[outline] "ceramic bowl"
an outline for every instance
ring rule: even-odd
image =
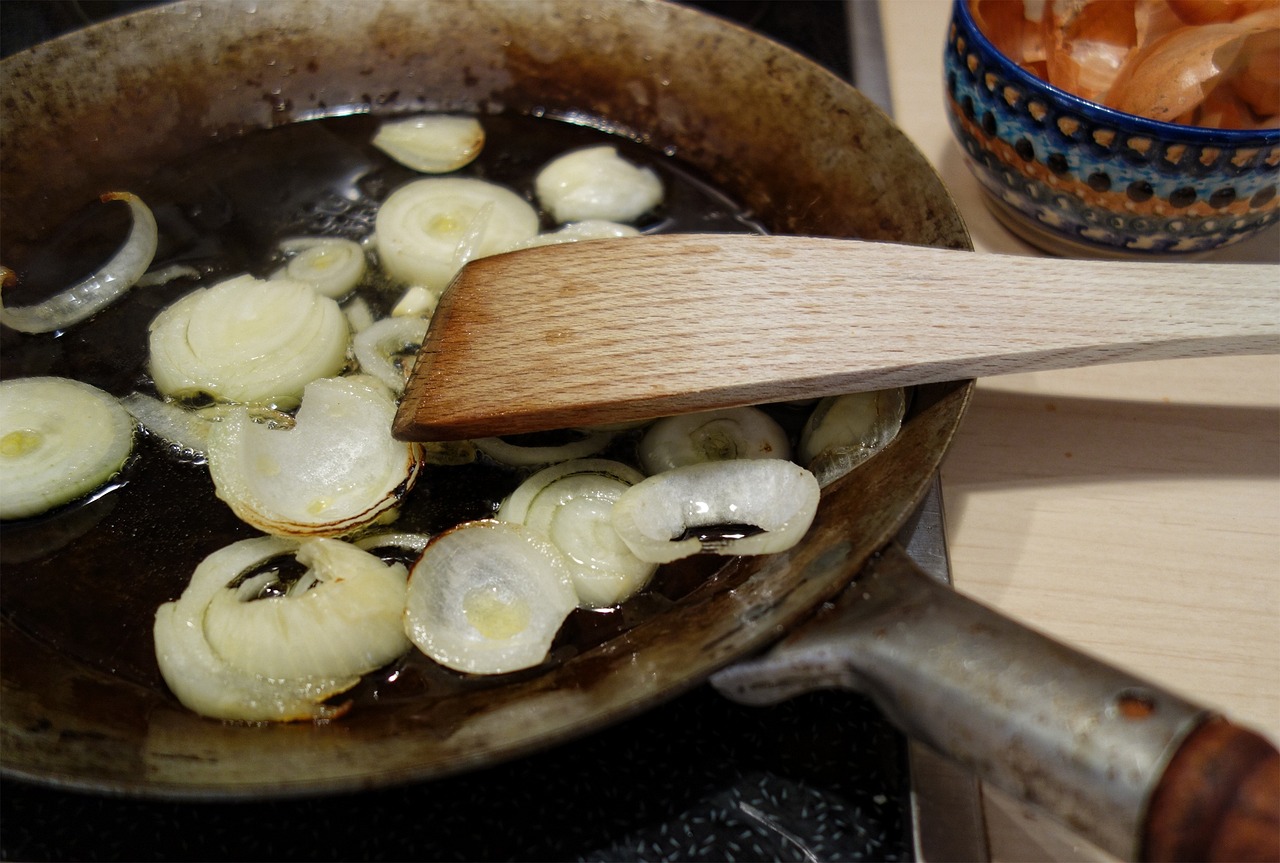
[[[1222,130],[1164,123],[1117,111],[1072,95],[1037,78],[1003,54],[978,30],[966,0],[955,0],[944,59],[946,99],[950,124],[995,216],[1013,232],[1042,249],[1059,254],[1122,257],[1197,254],[1237,243],[1275,224],[1280,217],[1280,130]]]

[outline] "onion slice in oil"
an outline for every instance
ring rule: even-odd
[[[88,494],[106,483],[122,469],[133,449],[135,422],[114,396],[88,384],[59,376],[9,379],[0,384],[0,519],[6,520],[30,517]]]
[[[316,380],[307,386],[293,429],[281,430],[253,422],[248,408],[235,408],[210,431],[207,463],[218,494],[242,520],[267,533],[285,536],[341,536],[373,523],[391,512],[415,483],[422,460],[418,445],[395,440],[390,433],[397,403],[386,387],[367,375]]]
[[[519,523],[486,520],[467,522],[434,538],[410,572],[404,624],[410,639],[426,655],[445,667],[472,674],[501,674],[535,666],[544,661],[558,631],[578,602],[563,556],[549,541]]]
[[[388,663],[409,647],[400,623],[405,595],[405,570],[340,541],[320,539],[297,541],[274,536],[240,541],[216,551],[199,564],[181,597],[157,609],[153,631],[157,660],[167,685],[185,706],[207,717],[251,721],[325,720],[343,714],[347,705],[330,706],[324,700],[352,688],[362,675]],[[247,602],[239,582],[247,573],[292,555],[305,567],[308,589]]]
[[[542,168],[535,179],[535,189],[538,200],[557,222],[564,223],[591,220],[604,220],[616,222],[632,222],[658,205],[664,196],[662,182],[652,169],[636,165],[623,158],[612,145],[602,145],[571,151],[555,158]]]
[[[308,381],[338,374],[346,364],[350,337],[348,322],[335,300],[316,294],[308,284],[288,279],[259,280],[245,274],[187,294],[160,312],[149,326],[149,370],[160,393],[182,400],[206,395],[222,401],[271,404],[293,408]]]
[[[593,219],[569,223],[557,230],[539,234],[520,245],[520,249],[600,239],[620,239],[640,236],[641,232],[633,226],[607,220]]]
[[[335,237],[297,237],[282,241],[279,248],[289,257],[281,276],[308,284],[319,294],[336,299],[344,297],[356,288],[366,271],[366,260],[363,248],[352,240]]]
[[[645,478],[637,470],[623,463],[605,459],[578,459],[550,466],[530,476],[503,501],[497,513],[497,519],[522,523],[550,539],[566,558],[580,604],[587,607],[609,607],[622,602],[643,588],[656,570],[657,565],[637,558],[613,528],[611,516],[613,505],[623,492]]]
[[[135,392],[121,399],[121,404],[138,422],[146,432],[164,441],[174,453],[188,459],[203,460],[208,446],[208,438],[213,425],[212,421],[174,402],[161,400],[139,392]]]
[[[790,458],[791,448],[786,433],[779,424],[763,411],[754,407],[742,407],[671,416],[655,421],[646,432],[639,445],[639,457],[644,470],[651,475],[682,466],[701,462],[743,458]]]
[[[38,304],[22,307],[0,307],[0,322],[18,331],[33,334],[61,330],[87,319],[116,301],[138,282],[150,266],[158,246],[158,228],[152,211],[138,196],[127,192],[113,192],[102,195],[103,202],[122,201],[129,206],[132,216],[132,226],[124,243],[101,268],[76,284]]]
[[[423,173],[442,174],[457,170],[474,161],[484,147],[485,131],[477,118],[468,116],[437,114],[431,114],[382,122],[371,143],[404,166]]]
[[[901,429],[906,407],[906,391],[900,387],[891,389],[824,398],[815,407],[802,430],[798,450],[799,460],[817,476],[820,484],[824,487],[853,469],[887,446]]]
[[[614,528],[639,559],[661,564],[702,552],[730,555],[769,554],[792,547],[804,536],[816,512],[821,491],[814,474],[789,461],[774,459],[740,459],[687,465],[648,478],[625,491],[613,506],[612,516]],[[706,542],[696,536],[684,536],[691,529],[724,525],[747,526],[761,531],[736,538]]]
[[[415,180],[395,190],[380,206],[375,221],[376,247],[382,267],[390,277],[410,285],[421,285],[436,293],[441,293],[455,273],[470,260],[511,250],[538,234],[539,220],[536,210],[522,197],[504,186],[475,178],[437,177]]]
[[[362,371],[375,377],[395,393],[403,393],[412,362],[427,333],[428,322],[425,318],[405,316],[393,316],[379,320],[353,337],[353,351]]]

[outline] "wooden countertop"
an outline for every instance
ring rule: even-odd
[[[1280,356],[1126,364],[1085,370],[1018,375],[979,381],[972,409],[941,472],[956,589],[1032,626],[1280,740]],[[1040,253],[1009,234],[989,213],[947,125],[943,97],[942,55],[950,8],[949,0],[880,0],[895,120],[933,163],[957,200],[979,251],[1035,256]],[[1103,860],[1105,855],[995,791],[983,795],[993,860]],[[1280,262],[1280,230],[1274,230],[1213,258],[1221,261]]]

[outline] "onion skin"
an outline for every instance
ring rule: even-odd
[[[24,333],[37,334],[62,330],[87,319],[116,301],[137,283],[151,265],[158,245],[158,229],[153,213],[138,196],[128,192],[110,192],[101,197],[102,202],[121,201],[129,205],[133,221],[127,240],[104,266],[76,284],[38,304],[22,307],[0,307],[0,323]]]

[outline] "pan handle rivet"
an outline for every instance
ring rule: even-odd
[[[1114,707],[1115,712],[1124,719],[1135,720],[1147,719],[1156,712],[1156,703],[1152,694],[1141,689],[1126,689],[1116,696]]]

